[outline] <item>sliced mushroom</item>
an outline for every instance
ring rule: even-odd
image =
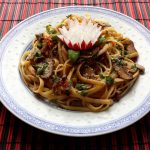
[[[134,46],[134,44],[131,40],[130,42],[127,46],[126,49],[128,52],[129,53],[137,52],[137,51]]]
[[[131,54],[129,53],[137,52],[137,51],[134,45],[133,41],[129,40],[131,39],[126,38],[122,41],[121,42],[125,47],[128,53]]]
[[[125,67],[127,66],[119,66],[115,64],[113,66],[115,70],[121,78],[128,80],[132,79],[133,77],[134,76],[130,73],[129,73],[127,68]]]
[[[145,70],[145,68],[144,67],[138,64],[136,64],[136,66],[143,74]]]
[[[134,45],[133,41],[129,40],[131,39],[125,38],[122,42],[122,43],[125,47],[125,51],[127,52],[126,57],[129,58],[135,58],[135,60],[138,56],[138,53]]]
[[[42,41],[43,36],[42,32],[41,34],[37,34],[35,35],[37,40],[40,42]]]

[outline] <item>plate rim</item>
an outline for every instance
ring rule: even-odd
[[[3,98],[2,93],[0,93],[0,100],[3,105],[13,114],[23,121],[32,126],[47,132],[53,133],[61,135],[70,136],[80,137],[93,136],[105,134],[114,132],[126,127],[134,123],[138,120],[140,119],[148,113],[150,109],[150,102],[146,102],[148,103],[147,105],[148,109],[143,112],[141,112],[141,115],[136,118],[135,117],[133,121],[133,119],[129,122],[125,123],[119,127],[119,126],[113,129],[106,131],[105,130],[102,132],[93,132],[87,133],[81,132],[83,133],[76,132],[78,133],[68,132],[64,132],[56,129],[54,130],[42,127],[35,123],[28,120],[13,110],[6,102]],[[118,15],[119,14],[131,20],[143,28],[143,29],[147,31],[150,37],[150,31],[143,25],[132,18],[126,15],[116,11],[109,9],[100,7],[90,6],[82,6],[78,5],[80,6],[73,6],[61,7],[48,10],[40,12],[29,17],[19,23],[6,33],[3,37],[0,42],[0,49],[1,49],[1,45],[6,38],[9,37],[10,32],[11,32],[16,28],[28,20],[29,20],[32,18],[45,13],[50,12],[57,10],[64,9],[81,8],[86,9],[84,8],[99,9],[106,11],[112,12]],[[150,101],[150,92],[147,97],[144,99],[143,97],[143,101]],[[65,126],[63,125],[54,123],[54,127],[56,125],[61,126]],[[31,115],[27,112],[26,111],[27,115]],[[79,126],[77,129],[81,129]],[[2,63],[0,59],[0,64]],[[0,88],[2,88],[1,86],[0,84]],[[33,116],[31,117],[35,117],[37,116]],[[121,120],[123,117],[120,118],[120,119]],[[0,71],[1,73],[1,68]],[[21,106],[20,108],[22,109]],[[136,109],[138,108],[137,106]],[[71,125],[70,127],[72,128]],[[84,9],[83,11],[85,11]],[[38,119],[37,117],[36,119]],[[115,121],[114,119],[113,121]],[[112,122],[111,120],[110,122]],[[96,126],[98,126],[97,124]],[[67,128],[69,128],[68,126]],[[0,52],[1,54],[1,51]]]

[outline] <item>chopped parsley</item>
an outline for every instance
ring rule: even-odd
[[[106,39],[105,37],[100,37],[98,40],[98,44],[102,44]]]
[[[128,53],[128,51],[126,50],[124,50],[124,55],[127,55]]]
[[[120,55],[123,55],[123,50],[120,48],[119,47]]]
[[[112,58],[111,61],[112,59],[112,63],[114,63],[119,66],[123,66],[123,62],[122,59],[118,58]]]
[[[53,75],[53,79],[54,83],[57,83],[61,81],[61,78],[56,75]]]
[[[99,76],[102,80],[103,79],[105,78],[103,74],[101,73],[100,72]]]
[[[72,86],[73,84],[72,80],[67,81],[69,82],[69,86]]]
[[[35,53],[35,57],[38,58],[39,58],[43,57],[42,53],[40,52],[42,51],[38,51]]]
[[[70,88],[66,88],[65,91],[65,93],[68,97],[70,94]]]
[[[37,75],[42,75],[47,67],[49,65],[46,63],[39,63],[35,65]]]
[[[76,89],[81,90],[87,90],[88,89],[87,85],[83,84],[77,83],[75,87]]]
[[[52,36],[52,40],[55,41],[57,41],[59,39],[57,35],[53,35],[55,36]]]
[[[42,44],[43,43],[39,42],[38,41],[37,46],[40,50],[42,48]]]
[[[106,84],[111,85],[114,83],[114,79],[112,77],[108,76],[105,77]]]
[[[51,27],[51,25],[47,25],[46,28],[47,33],[50,34],[56,34],[58,32],[56,30]]]
[[[100,72],[99,77],[102,79],[104,79],[106,84],[108,85],[112,85],[114,83],[114,79],[113,78],[109,76],[105,76],[101,73]]]

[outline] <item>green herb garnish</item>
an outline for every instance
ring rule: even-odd
[[[124,55],[127,55],[128,53],[128,51],[126,50],[124,50]]]
[[[121,48],[119,50],[120,52],[121,57],[123,55],[123,51]]]
[[[102,44],[106,39],[105,37],[100,37],[98,40],[98,44]]]
[[[52,36],[52,40],[55,41],[57,41],[59,39],[57,35],[53,35],[55,36]]]
[[[54,75],[53,78],[54,83],[57,83],[61,81],[61,78],[56,75]]]
[[[69,49],[68,52],[68,56],[71,61],[74,62],[78,59],[80,55],[80,51],[75,51],[71,49]]]
[[[50,34],[56,34],[58,32],[56,30],[51,27],[51,25],[47,25],[46,28],[47,33]]]
[[[35,57],[39,58],[43,56],[41,52],[42,51],[38,51],[35,53]]]
[[[100,72],[99,76],[102,80],[103,79],[106,77],[101,73]]]
[[[72,80],[67,81],[69,82],[69,86],[72,86],[73,84]]]
[[[112,58],[111,61],[112,59],[112,63],[114,63],[119,66],[123,66],[123,64],[122,59],[116,58]]]
[[[43,43],[39,42],[38,41],[37,46],[40,50],[42,48],[42,44]]]
[[[37,75],[42,75],[44,71],[44,68],[38,68],[37,71]]]
[[[112,77],[108,76],[105,77],[106,84],[111,85],[114,83],[114,79]]]
[[[49,65],[46,63],[40,63],[35,65],[37,75],[42,75],[47,67]]]
[[[68,97],[70,94],[70,88],[66,88],[65,91],[65,93]]]
[[[77,83],[75,88],[79,90],[87,90],[88,89],[87,85],[83,84]]]

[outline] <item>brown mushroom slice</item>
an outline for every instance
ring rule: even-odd
[[[136,67],[143,73],[144,73],[145,69],[142,65],[136,64]]]
[[[40,42],[42,42],[43,37],[43,33],[39,34],[37,34],[35,35],[37,40]]]
[[[129,53],[137,52],[137,50],[135,49],[133,41],[130,41],[130,45],[129,43],[126,48]]]
[[[119,83],[124,82],[124,79],[118,78],[116,78],[114,79],[115,83]]]
[[[132,58],[137,58],[138,57],[138,53],[136,52],[132,52],[134,53],[128,54],[127,53],[126,57],[131,59]]]
[[[126,57],[129,58],[137,58],[138,57],[138,53],[134,45],[133,41],[129,40],[130,39],[126,39],[123,41],[122,42],[123,45],[124,43],[127,53]]]
[[[132,74],[128,72],[128,70],[125,66],[121,66],[113,65],[113,66],[115,70],[121,78],[128,80],[132,79],[133,77],[133,75]]]
[[[138,53],[134,46],[134,44],[131,40],[131,42],[126,48],[126,49],[128,53],[126,56],[129,58],[133,58],[138,57]]]

